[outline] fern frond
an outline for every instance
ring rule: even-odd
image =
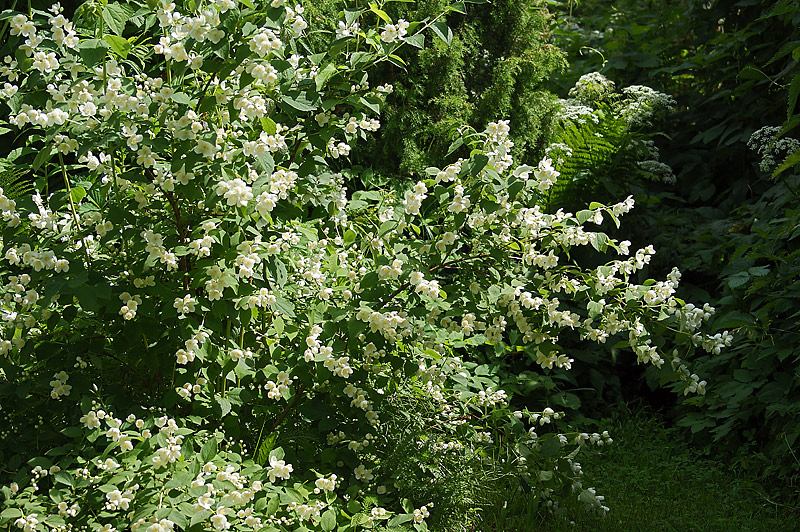
[[[32,182],[25,177],[28,172],[27,168],[19,166],[14,166],[9,169],[0,171],[0,188],[5,196],[10,199],[14,199],[25,196],[28,196],[36,192]]]
[[[547,202],[548,211],[560,208],[572,209],[583,205],[590,201],[603,200],[606,191],[611,192],[619,181],[625,179],[626,172],[635,171],[634,161],[625,155],[629,140],[628,123],[616,114],[610,106],[601,105],[596,114],[597,121],[587,120],[582,123],[571,122],[561,124],[557,129],[555,136],[557,140],[570,148],[571,154],[557,167],[561,174],[557,182],[550,190]]]

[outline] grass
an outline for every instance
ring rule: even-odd
[[[565,509],[566,518],[548,518],[543,521],[537,517],[524,497],[520,497],[485,513],[480,532],[530,532],[534,530],[558,532],[590,530],[594,532],[777,532],[800,531],[800,502],[797,491],[788,504],[773,503],[760,485],[739,475],[723,463],[704,458],[681,438],[680,432],[665,428],[664,422],[653,414],[640,410],[626,414],[620,421],[609,424],[615,444],[593,455],[587,453],[581,460],[585,486],[595,486],[611,510],[605,517],[586,514],[579,508]],[[781,486],[771,486],[769,491],[777,491]]]

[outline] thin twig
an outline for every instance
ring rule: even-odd
[[[196,106],[194,111],[197,113],[199,112],[199,108],[203,100],[206,96],[207,89],[214,78],[216,74],[211,74],[208,80],[202,90]]]
[[[304,382],[297,390],[292,400],[284,409],[278,416],[275,421],[272,425],[267,433],[267,435],[271,434],[283,421],[296,404],[306,388],[306,384]]]

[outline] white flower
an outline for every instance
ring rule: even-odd
[[[284,460],[279,460],[274,456],[270,456],[270,464],[271,468],[268,472],[270,482],[274,483],[277,478],[288,480],[290,477],[291,472],[293,472],[293,466],[290,464],[286,464]]]
[[[422,506],[418,509],[415,509],[413,513],[413,519],[416,524],[421,522],[430,515],[428,510],[426,506]]]
[[[371,470],[366,468],[365,464],[360,464],[354,471],[357,480],[361,480],[366,481],[372,480],[374,477]]]
[[[188,294],[182,298],[176,298],[173,305],[177,310],[179,314],[183,315],[195,312],[196,300],[190,295]]]
[[[274,32],[269,29],[264,29],[254,35],[250,43],[250,49],[261,57],[264,57],[269,54],[282,48],[283,44]]]
[[[239,177],[229,181],[220,181],[217,186],[216,193],[225,197],[228,206],[237,206],[244,207],[253,197],[252,188]]]

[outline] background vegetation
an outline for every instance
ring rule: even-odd
[[[564,77],[564,84],[585,72],[600,71],[617,83],[649,85],[676,98],[675,110],[660,125],[662,135],[656,139],[663,161],[671,166],[678,180],[667,190],[651,190],[639,230],[631,239],[653,241],[661,254],[653,267],[681,263],[687,295],[708,297],[717,310],[716,327],[737,330],[734,347],[724,354],[706,356],[698,367],[709,380],[709,393],[701,399],[685,401],[673,412],[679,426],[688,427],[708,454],[722,453],[764,480],[775,475],[791,486],[797,484],[798,390],[798,311],[796,266],[798,202],[795,163],[797,143],[790,138],[797,123],[798,71],[797,24],[800,19],[797,2],[651,2],[646,10],[623,2],[612,5],[588,1],[560,6],[558,40],[568,52],[572,77]]]

